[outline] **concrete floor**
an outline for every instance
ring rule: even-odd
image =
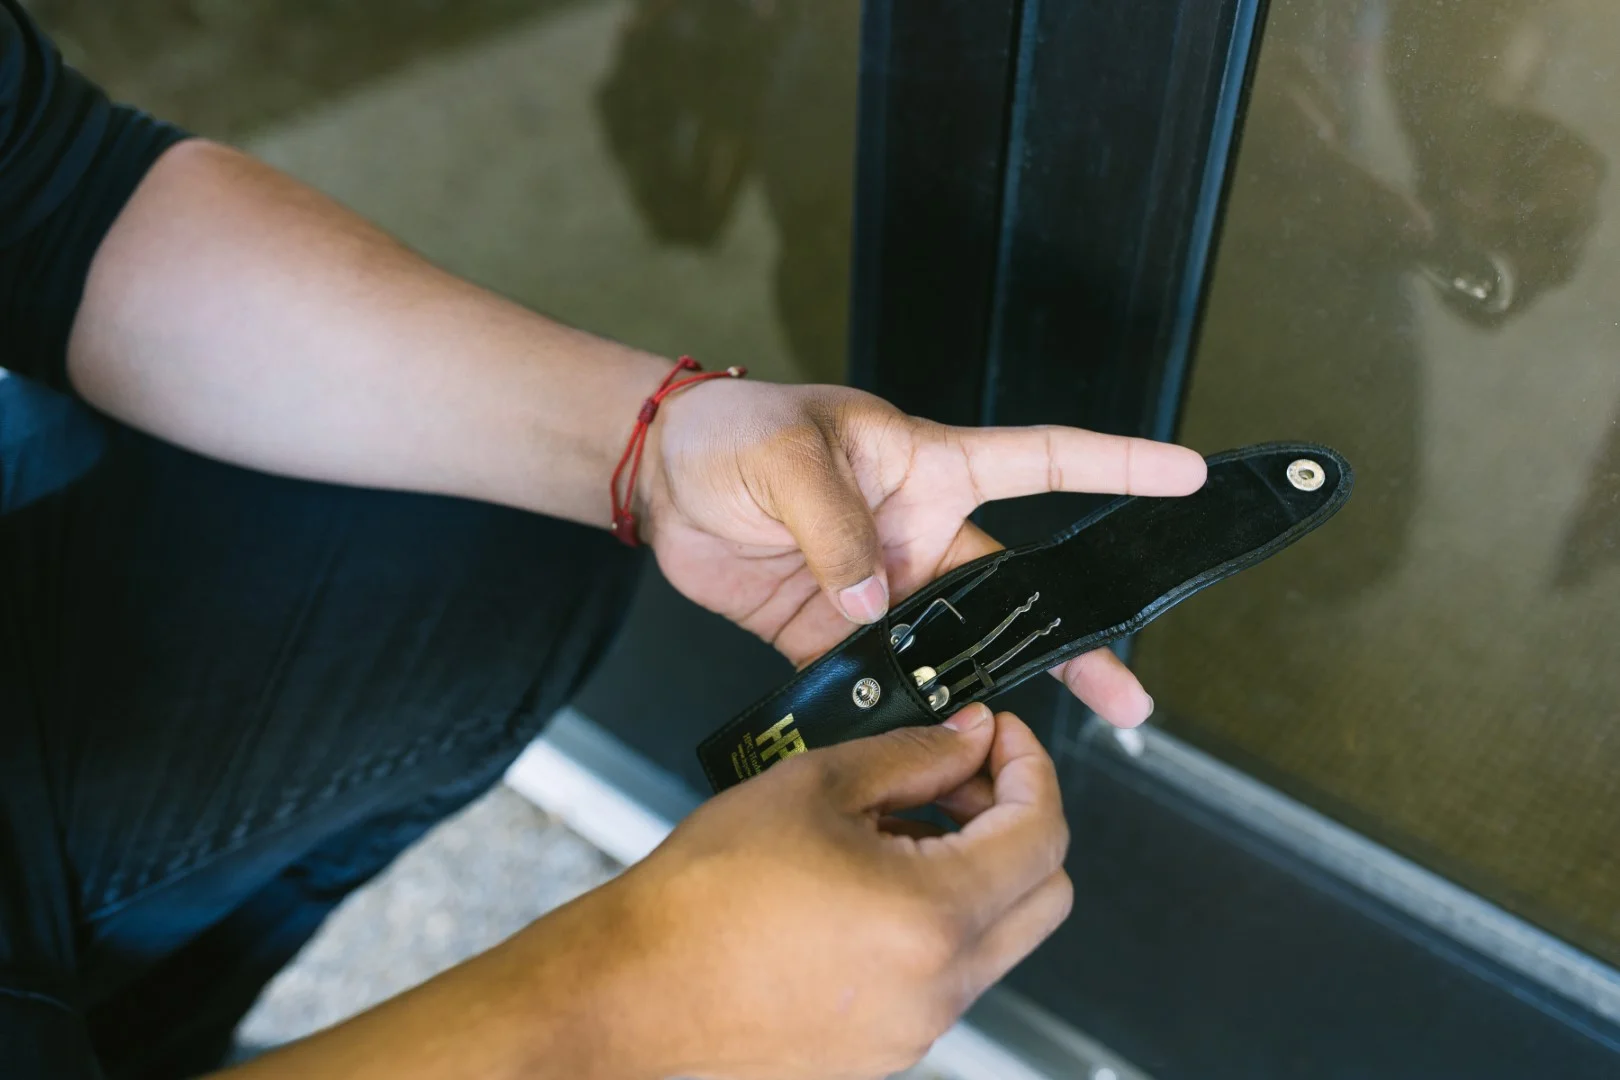
[[[240,1042],[251,1047],[271,1047],[324,1028],[407,989],[510,936],[536,918],[614,876],[618,865],[503,785],[435,829],[376,880],[344,903],[296,960],[272,982],[239,1030]]]

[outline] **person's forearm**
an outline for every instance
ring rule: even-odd
[[[665,1016],[649,1005],[649,991],[659,982],[647,958],[637,954],[624,916],[618,909],[615,882],[545,917],[496,948],[346,1022],[221,1073],[214,1080],[608,1080],[660,1080],[675,1068]]]
[[[609,520],[608,480],[641,401],[670,368],[659,358],[560,325],[439,270],[323,196],[235,151],[196,140],[169,150],[146,177],[97,252],[69,346],[69,378],[90,403],[137,428],[201,453],[257,469],[334,482],[451,494],[513,505],[604,526]]]

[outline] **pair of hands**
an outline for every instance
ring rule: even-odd
[[[645,1037],[619,1039],[649,1056],[624,1064],[624,1074],[784,1080],[879,1077],[914,1064],[974,999],[1055,930],[1070,910],[1073,888],[1063,868],[1068,836],[1053,762],[1022,720],[978,705],[936,727],[907,729],[798,756],[703,805],[648,859],[582,903],[623,929],[613,937],[635,979],[612,1010]],[[959,430],[911,418],[870,395],[848,389],[721,382],[667,402],[649,441],[652,452],[639,497],[646,535],[666,576],[684,594],[774,644],[801,666],[926,582],[999,546],[967,519],[982,502],[1052,490],[1178,496],[1202,486],[1204,460],[1183,448],[1062,428]],[[1099,650],[1053,672],[1098,713],[1121,727],[1141,723],[1153,706],[1135,677],[1109,652]],[[932,803],[960,827],[948,833],[893,815]],[[657,1017],[636,1023],[637,1002],[658,1002]]]
[[[1051,762],[1023,724],[1005,715],[992,725],[907,731],[800,756],[712,801],[620,880],[537,922],[509,942],[348,1023],[245,1067],[244,1076],[352,1077],[541,1075],[583,1080],[691,1074],[719,1077],[872,1077],[914,1058],[982,988],[1050,931],[1069,903],[1061,866],[1066,837]],[[669,369],[641,353],[558,326],[435,270],[329,202],[230,150],[189,141],[154,164],[98,250],[74,326],[68,367],[76,389],[109,415],[191,449],[248,467],[324,481],[472,497],[583,520],[605,519],[601,488],[623,444],[610,432]],[[930,579],[996,546],[966,520],[979,502],[1050,490],[1183,494],[1202,484],[1203,461],[1186,450],[1062,429],[968,431],[927,424],[857,391],[717,380],[667,400],[651,432],[636,508],[667,577],[688,596],[770,641],[802,665]],[[1145,719],[1152,702],[1110,653],[1070,662],[1060,674],[1096,711],[1119,725]],[[938,837],[888,820],[896,810],[933,801],[966,824]]]

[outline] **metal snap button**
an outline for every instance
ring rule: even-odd
[[[1316,462],[1309,459],[1298,459],[1287,466],[1287,478],[1293,487],[1302,491],[1316,491],[1325,483],[1325,470]]]
[[[875,679],[868,677],[860,680],[855,684],[852,693],[853,702],[860,709],[869,709],[877,704],[881,696],[881,686]]]

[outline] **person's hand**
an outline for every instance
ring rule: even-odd
[[[667,579],[686,596],[772,643],[797,665],[804,665],[850,634],[853,625],[879,620],[891,604],[955,567],[999,548],[967,518],[984,501],[1055,491],[1172,496],[1195,492],[1205,480],[1205,463],[1195,452],[1177,446],[1058,427],[978,429],[948,427],[905,415],[873,395],[846,388],[721,381],[667,400],[649,437],[649,457],[639,490],[648,540]],[[1148,717],[1153,703],[1127,668],[1105,649],[1072,660],[1056,673],[1097,713],[1116,725],[1133,726]]]
[[[519,1075],[574,1080],[875,1080],[915,1063],[973,1000],[1056,929],[1072,907],[1073,888],[1062,867],[1069,839],[1053,763],[1027,726],[1013,716],[973,704],[941,725],[905,729],[797,756],[697,808],[650,856],[606,884],[551,912],[488,951],[350,1020],[219,1075],[221,1080],[365,1080]],[[950,834],[891,814],[934,803],[961,826]]]
[[[596,1002],[618,1018],[613,1041],[648,1051],[635,1065],[650,1074],[729,1080],[837,1080],[885,1076],[914,1064],[972,1001],[1057,928],[1072,907],[1072,884],[1062,868],[1068,840],[1053,763],[1027,726],[1014,716],[974,704],[937,727],[906,729],[798,756],[698,808],[651,856],[582,902],[613,923],[614,955],[601,958],[603,968],[623,963],[622,1001]],[[937,801],[963,827],[948,834],[889,814]]]

